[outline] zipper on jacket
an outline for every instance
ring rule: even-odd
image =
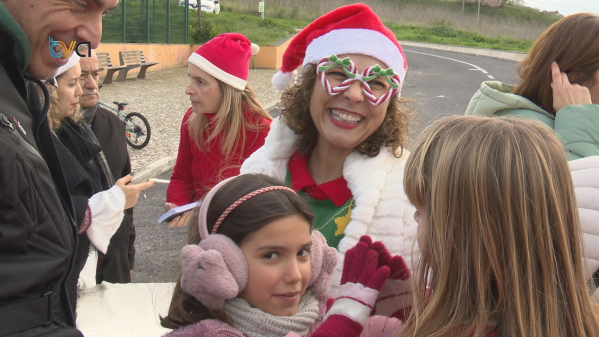
[[[19,132],[17,132],[14,123],[11,122],[6,115],[0,112],[0,125],[1,125],[11,130],[16,136],[20,145],[24,147],[27,151],[37,156],[43,160],[44,160],[45,163],[45,160],[37,150],[30,143],[25,140]]]
[[[7,117],[2,113],[0,113],[0,123],[6,127],[10,128],[13,131],[15,131],[15,127],[13,123],[9,121]]]

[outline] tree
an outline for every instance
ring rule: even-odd
[[[198,18],[198,27],[202,27],[201,5],[201,0],[197,0],[198,4],[197,6]]]

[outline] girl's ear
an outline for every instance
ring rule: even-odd
[[[312,287],[312,291],[319,301],[321,297],[324,301],[328,296],[327,291],[330,284],[334,269],[338,259],[337,250],[327,245],[326,240],[322,234],[316,230],[313,230],[311,236],[312,240],[311,259],[311,277],[307,287]]]

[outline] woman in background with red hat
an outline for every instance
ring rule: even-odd
[[[314,228],[323,233],[329,245],[338,249],[339,258],[329,292],[334,297],[338,292],[345,253],[357,244],[361,236],[368,235],[375,241],[382,241],[390,250],[390,254],[404,256],[409,265],[416,231],[416,223],[413,217],[414,209],[403,192],[402,182],[408,142],[408,124],[411,112],[400,95],[402,83],[407,67],[402,49],[394,35],[368,6],[359,3],[338,8],[318,18],[295,36],[283,56],[283,66],[273,79],[273,84],[280,90],[286,89],[282,97],[283,111],[281,117],[273,121],[266,144],[244,162],[240,173],[264,173],[282,179],[308,198],[312,210],[316,216]],[[410,295],[384,291],[388,289],[401,289],[407,280],[389,280],[397,284],[383,289],[375,313],[384,315],[401,314],[397,309],[409,305]],[[301,66],[301,77],[294,83],[295,69]]]
[[[242,162],[252,153],[263,145],[272,119],[258,101],[252,89],[247,84],[250,57],[259,51],[259,47],[248,40],[245,36],[235,33],[227,33],[219,35],[198,48],[189,58],[188,76],[191,78],[185,92],[190,97],[191,105],[183,119],[177,159],[167,191],[165,211],[199,200],[206,192],[223,179],[237,175]],[[190,211],[168,223],[170,227],[181,227],[188,223]]]

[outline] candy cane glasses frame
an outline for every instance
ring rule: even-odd
[[[339,94],[349,88],[355,81],[359,81],[366,97],[373,106],[377,106],[385,102],[398,93],[401,85],[401,81],[399,75],[394,72],[391,68],[387,69],[383,69],[377,64],[371,66],[364,70],[361,74],[357,72],[357,67],[353,61],[348,57],[341,60],[334,54],[329,57],[321,59],[317,67],[316,71],[321,83],[326,91],[332,96]],[[330,82],[326,72],[335,67],[341,68],[344,74],[341,76],[346,77],[339,85],[333,87]],[[389,84],[389,88],[383,93],[373,91],[369,82],[379,77],[383,78]]]

